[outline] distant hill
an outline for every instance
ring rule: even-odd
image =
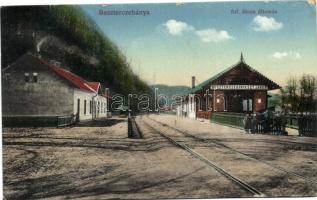
[[[155,88],[157,88],[158,94],[163,94],[167,96],[168,98],[168,100],[167,105],[171,105],[173,98],[172,100],[173,95],[185,95],[189,93],[190,89],[190,87],[184,86],[170,86],[161,84],[157,84],[155,85],[151,85],[150,88],[151,88],[153,92],[155,92]]]
[[[268,95],[272,96],[268,98],[268,107],[270,107],[281,106],[282,104],[282,98],[280,94],[268,93]]]

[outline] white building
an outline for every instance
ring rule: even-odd
[[[93,91],[84,91],[79,89],[75,89],[74,92],[74,105],[73,114],[77,116],[79,112],[79,119],[80,121],[93,119],[96,118],[107,117],[109,116],[108,101],[108,96],[104,93],[102,93],[100,83],[93,83],[89,82],[91,86],[95,84],[95,87],[92,87]]]
[[[194,94],[189,94],[189,95],[185,97],[185,101],[180,105],[179,104],[176,108],[176,114],[177,116],[181,116],[188,117],[194,119],[196,118],[196,106],[195,101]]]
[[[109,98],[102,89],[99,82],[89,82],[67,70],[61,67],[57,62],[47,61],[31,54],[25,54],[10,66],[2,70],[2,109],[2,113],[4,117],[12,122],[19,121],[33,121],[36,117],[40,127],[43,120],[44,122],[62,117],[75,115],[77,121],[88,120],[101,117],[107,117],[108,112]],[[48,125],[54,124],[54,121]]]

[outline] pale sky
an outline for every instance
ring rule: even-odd
[[[120,49],[126,56],[136,73],[149,84],[185,85],[190,86],[191,76],[196,76],[198,84],[239,61],[242,50],[246,62],[254,68],[282,86],[289,76],[299,76],[304,73],[316,75],[317,51],[316,24],[316,9],[303,1],[281,2],[244,2],[206,3],[187,3],[180,6],[173,4],[133,4],[104,6],[94,5],[85,5],[81,7],[96,23],[100,28]],[[146,11],[150,14],[143,16],[137,15],[99,15],[99,9],[106,11]],[[258,9],[273,10],[273,13],[258,13]],[[242,14],[243,9],[250,12]],[[233,11],[238,10],[239,14]]]

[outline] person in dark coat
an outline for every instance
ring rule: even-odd
[[[282,135],[288,135],[287,131],[286,130],[287,121],[286,117],[285,112],[282,112],[281,115],[281,129]]]
[[[250,133],[251,125],[251,118],[249,114],[246,114],[243,121],[244,123],[244,128],[246,133]]]
[[[257,118],[257,114],[255,113],[254,112],[251,116],[251,133],[256,133],[257,131],[257,122],[258,122]]]
[[[264,129],[264,133],[268,133],[270,130],[270,115],[268,111],[269,110],[265,110],[265,112],[263,112],[263,117],[264,123],[263,121],[264,125],[263,123],[264,127],[263,127]]]

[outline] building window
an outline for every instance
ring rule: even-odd
[[[30,74],[29,73],[25,73],[24,75],[25,77],[25,81],[26,83],[30,82]]]
[[[86,106],[87,102],[88,101],[84,100],[84,114],[88,113],[86,111]]]
[[[249,101],[248,106],[249,104],[249,111],[252,111],[253,109],[253,103],[252,99],[247,100]]]
[[[38,82],[38,74],[39,73],[35,72],[33,74],[33,82],[36,83]]]
[[[261,104],[262,102],[261,98],[258,98],[257,101],[258,104]]]
[[[247,100],[243,100],[243,111],[248,111],[248,104]]]
[[[9,82],[10,80],[10,73],[5,73],[3,79],[4,77],[4,80]]]
[[[92,105],[91,103],[92,107],[91,108],[92,110],[92,114],[96,114],[96,102],[94,101],[92,101]]]
[[[243,111],[252,111],[252,106],[253,108],[252,103],[252,99],[244,99],[243,102]]]
[[[92,114],[92,101],[90,101],[90,104],[89,113]]]

